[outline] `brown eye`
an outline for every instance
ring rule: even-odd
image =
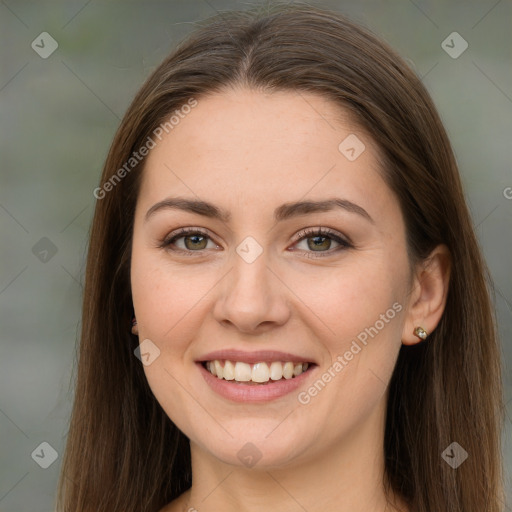
[[[180,237],[180,240],[182,237],[185,241],[185,247],[190,250],[202,249],[206,248],[207,242],[207,237],[200,235],[190,235],[188,236]]]
[[[211,237],[206,233],[197,229],[187,229],[183,228],[178,233],[172,234],[163,241],[160,245],[160,247],[173,251],[188,254],[196,252],[202,252],[203,250],[208,248],[208,242],[212,242],[215,247],[219,247],[211,241]]]
[[[319,253],[318,256],[330,255],[341,250],[352,247],[352,244],[334,232],[330,230],[322,228],[311,230],[305,230],[299,233],[300,238],[296,244],[299,250],[304,250],[309,258],[312,252]],[[300,244],[306,241],[306,247],[301,248]],[[331,250],[333,241],[337,245]]]
[[[307,238],[308,242],[308,246],[311,250],[315,251],[323,249],[329,249],[331,248],[331,244],[333,240],[325,236],[317,236],[313,237]]]

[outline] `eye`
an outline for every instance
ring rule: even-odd
[[[301,243],[306,242],[306,247],[298,248],[308,257],[318,257],[327,256],[345,249],[353,247],[351,243],[335,232],[326,228],[316,228],[312,229],[305,229],[298,233],[298,241],[294,244],[297,248]],[[177,232],[171,233],[167,238],[162,241],[159,247],[184,254],[191,255],[198,252],[198,255],[208,248],[208,242],[212,242],[215,248],[220,247],[212,241],[210,235],[205,231],[199,228],[182,228]],[[339,246],[332,250],[332,241]]]
[[[208,233],[198,228],[181,228],[178,232],[172,233],[160,244],[160,247],[189,255],[195,252],[200,252],[206,248],[209,241],[213,243]],[[184,243],[179,243],[182,239]],[[214,247],[218,247],[215,243]]]
[[[327,256],[345,249],[353,247],[351,243],[335,232],[326,228],[315,228],[301,231],[298,235],[299,239],[298,244],[294,244],[301,250],[306,250],[307,253],[307,257],[320,257]],[[333,240],[338,246],[331,250]],[[305,242],[306,247],[300,248],[300,244]],[[311,253],[318,253],[312,256]]]

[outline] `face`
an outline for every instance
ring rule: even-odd
[[[246,455],[260,457],[259,466],[281,467],[312,459],[327,450],[341,449],[354,433],[384,428],[374,418],[382,419],[388,383],[398,356],[409,288],[409,264],[406,251],[404,224],[396,197],[381,178],[376,145],[332,102],[314,94],[286,92],[262,93],[239,88],[198,99],[198,104],[151,150],[145,166],[135,214],[131,275],[133,302],[147,364],[143,367],[152,391],[170,418],[204,453],[228,463],[243,465]],[[211,374],[204,363],[214,359],[227,376],[251,381],[225,380]],[[334,201],[323,208],[293,203]],[[196,208],[186,207],[186,201],[196,201]]]

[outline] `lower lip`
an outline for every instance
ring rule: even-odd
[[[236,402],[264,402],[273,400],[284,396],[294,391],[309,378],[310,374],[314,371],[314,366],[310,366],[308,370],[297,376],[290,379],[282,379],[278,381],[271,381],[267,384],[260,385],[239,383],[218,378],[205,369],[201,363],[196,363],[208,385],[217,393],[225,398],[229,399]]]

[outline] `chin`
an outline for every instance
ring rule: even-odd
[[[200,443],[203,448],[216,458],[227,464],[250,469],[273,469],[291,466],[301,458],[309,445],[303,437],[299,438],[288,435],[286,428],[279,428],[272,432],[276,427],[276,423],[274,419],[272,428],[268,429],[268,421],[264,427],[258,425],[258,422],[253,422],[253,428],[232,437],[226,434],[214,444],[215,439],[209,437]]]

